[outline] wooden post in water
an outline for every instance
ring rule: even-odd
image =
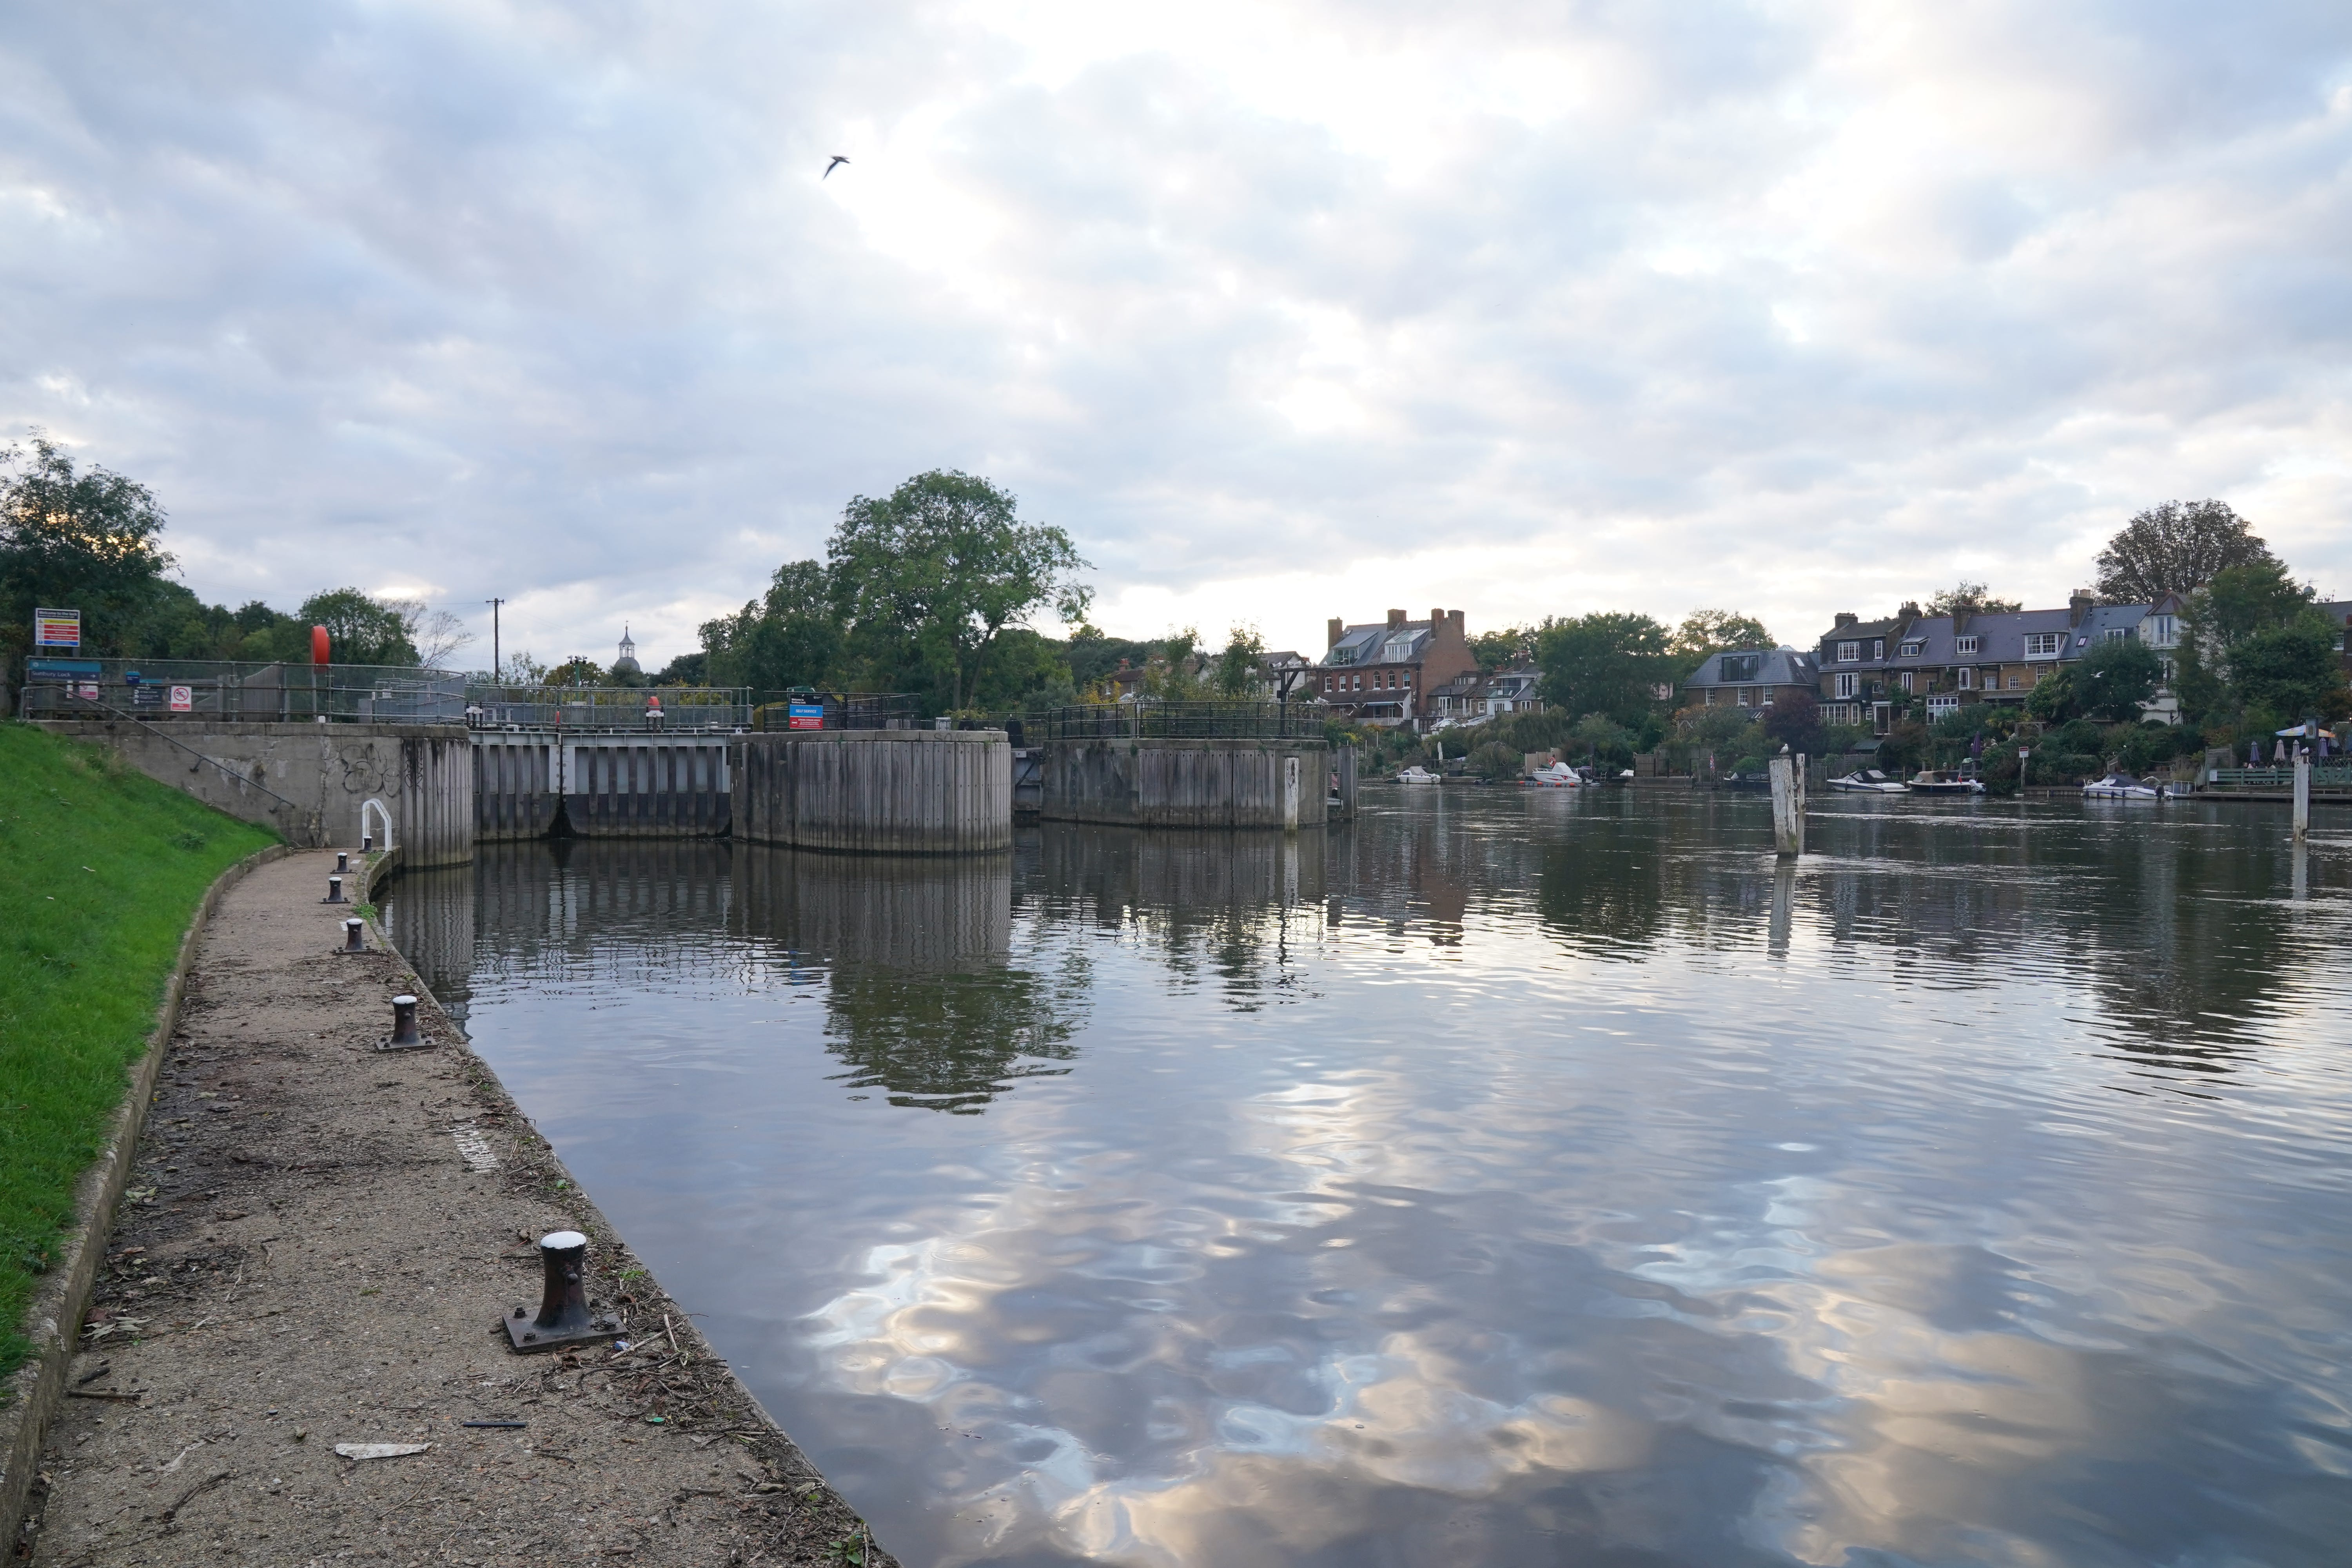
[[[1769,768],[1776,852],[1780,858],[1801,856],[1803,851],[1803,794],[1801,760],[1784,754],[1771,758]]]
[[[2307,752],[2298,751],[2294,760],[2293,790],[2293,837],[2299,844],[2307,838],[2310,812],[2311,761]]]

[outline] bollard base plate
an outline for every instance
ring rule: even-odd
[[[534,1353],[615,1338],[622,1331],[617,1318],[600,1314],[587,1325],[577,1329],[550,1331],[537,1327],[528,1308],[516,1307],[501,1320],[513,1349],[521,1353]]]
[[[399,1043],[388,1036],[379,1040],[373,1048],[377,1052],[388,1052],[419,1050],[432,1048],[436,1043],[429,1037],[423,1037],[414,1042]]]

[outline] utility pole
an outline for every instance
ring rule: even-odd
[[[493,686],[502,681],[499,637],[499,608],[504,603],[503,598],[491,598],[484,601],[493,608],[493,666],[491,673]]]

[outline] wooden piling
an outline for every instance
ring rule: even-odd
[[[1776,852],[1780,857],[1798,857],[1803,853],[1804,798],[1801,759],[1782,754],[1770,759],[1769,770]]]
[[[2299,842],[2307,839],[2310,814],[2312,769],[2310,756],[2299,752],[2294,760],[2293,788],[2293,837]]]
[[[1008,850],[1012,843],[1012,751],[1003,731],[824,731],[745,736],[735,781],[732,819],[736,837],[749,842],[881,854],[971,854]]]

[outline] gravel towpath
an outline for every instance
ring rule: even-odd
[[[422,1009],[431,1050],[382,1054],[393,995],[417,984],[397,955],[338,956],[343,909],[320,904],[331,856],[299,855],[258,868],[224,898],[206,931],[90,1314],[74,1393],[50,1435],[32,1522],[14,1558],[50,1568],[128,1564],[497,1563],[839,1564],[890,1561],[636,1261],[429,999]],[[538,1236],[569,1227],[592,1237],[590,1296],[625,1318],[630,1349],[522,1356],[509,1349],[500,1315],[539,1299]],[[354,1460],[335,1450],[352,1444],[431,1445],[415,1455]]]

